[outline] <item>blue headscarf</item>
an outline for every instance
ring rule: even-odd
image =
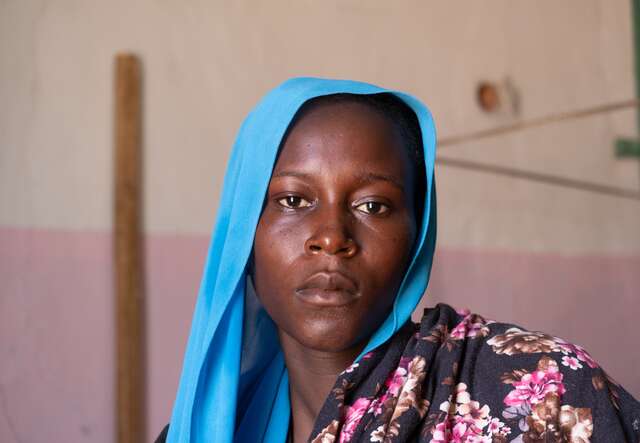
[[[168,434],[168,443],[203,442],[284,443],[289,426],[290,410],[287,373],[275,326],[258,302],[247,274],[247,265],[252,249],[256,229],[278,150],[285,132],[297,111],[305,102],[315,97],[339,93],[365,94],[392,93],[405,102],[415,113],[420,123],[427,179],[423,217],[413,256],[400,287],[391,313],[372,336],[360,357],[387,341],[410,317],[426,289],[435,248],[436,224],[434,172],[435,150],[435,128],[430,112],[420,101],[407,94],[360,82],[311,78],[294,78],[285,82],[267,94],[250,113],[241,126],[228,163],[215,226],[206,261]]]

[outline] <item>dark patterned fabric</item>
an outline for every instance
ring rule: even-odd
[[[489,321],[480,316],[441,304],[426,310],[420,325],[409,322],[385,345],[366,355],[339,376],[317,419],[309,441],[313,443],[380,442],[422,442],[445,443],[513,442],[520,443],[547,442],[640,442],[640,403],[608,376],[583,348],[547,334],[527,331],[517,326]]]

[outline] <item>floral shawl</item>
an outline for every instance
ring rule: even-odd
[[[532,443],[537,442],[640,442],[640,403],[609,377],[582,347],[540,332],[529,332],[513,325],[489,321],[480,316],[439,304],[435,308],[427,309],[419,325],[409,321],[388,343],[369,353],[340,374],[317,419],[309,443],[381,442],[385,443],[406,442],[459,443],[500,442]]]

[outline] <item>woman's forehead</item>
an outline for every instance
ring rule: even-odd
[[[410,162],[407,150],[397,128],[392,121],[381,113],[364,104],[346,102],[348,103],[331,103],[314,108],[295,121],[282,146],[274,171],[274,175],[283,169],[299,168],[312,170],[352,168],[358,166],[374,165],[384,170],[390,169],[402,174]]]

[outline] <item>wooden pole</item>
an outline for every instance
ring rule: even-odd
[[[116,399],[117,442],[122,443],[139,443],[144,441],[145,415],[145,390],[144,375],[145,367],[144,348],[143,273],[141,227],[142,204],[141,181],[141,73],[139,60],[133,54],[118,54],[115,59],[115,163],[114,236],[114,251],[117,361],[116,368]]]

